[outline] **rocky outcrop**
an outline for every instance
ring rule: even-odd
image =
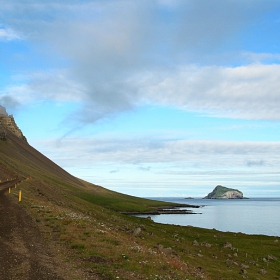
[[[0,123],[0,140],[6,140],[7,135],[6,130]]]
[[[22,139],[27,142],[26,138],[15,122],[14,118],[12,115],[8,115],[6,112],[5,108],[1,106],[0,109],[0,136],[1,140],[5,140],[6,138],[6,130],[8,130],[21,139]]]
[[[219,185],[215,187],[213,191],[203,198],[206,199],[242,199],[244,198],[242,192],[236,189],[232,189]]]

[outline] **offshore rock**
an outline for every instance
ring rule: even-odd
[[[206,199],[242,199],[244,198],[242,192],[236,189],[232,189],[219,185],[215,187],[213,191],[203,198]]]

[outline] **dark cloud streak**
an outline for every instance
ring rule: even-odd
[[[0,96],[0,104],[4,106],[8,111],[12,111],[19,108],[20,104],[19,102],[12,97],[8,95],[3,95],[5,96]]]

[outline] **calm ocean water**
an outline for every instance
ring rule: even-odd
[[[204,228],[212,229],[214,228],[221,231],[240,232],[248,234],[260,234],[274,236],[280,236],[280,198],[253,198],[238,200],[217,200],[199,199],[169,198],[149,198],[151,199],[165,201],[204,206],[200,208],[185,208],[192,210],[196,213],[202,213],[200,214],[183,214],[161,215],[155,215],[151,216],[152,220],[158,223],[173,224],[186,226],[187,225]]]

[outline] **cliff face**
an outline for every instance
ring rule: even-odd
[[[241,191],[234,189],[232,189],[218,185],[219,186],[216,186],[214,190],[205,197],[203,198],[206,199],[244,199],[243,194]]]
[[[0,138],[3,140],[5,140],[6,136],[6,129],[13,133],[15,135],[19,138],[24,140],[27,142],[26,138],[15,122],[15,121],[12,115],[2,114],[0,112]]]

